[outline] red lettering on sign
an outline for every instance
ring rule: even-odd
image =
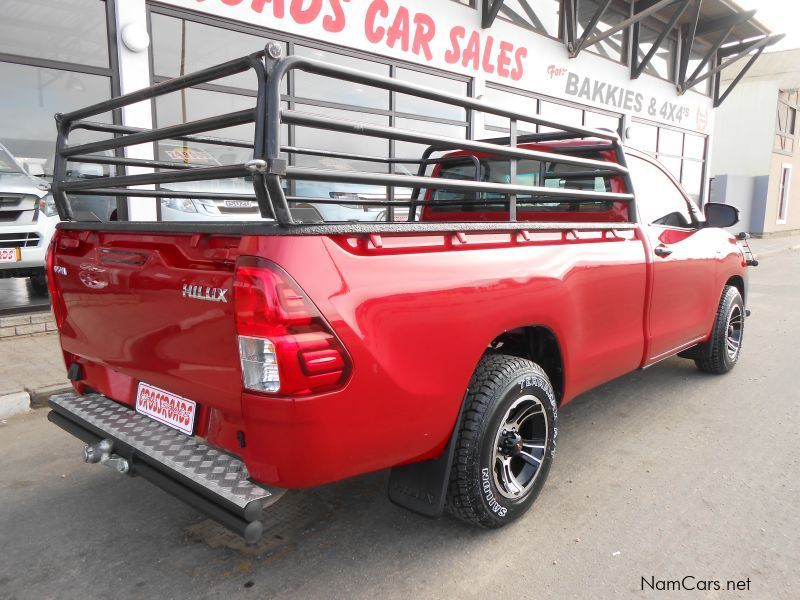
[[[412,48],[412,52],[417,55],[422,52],[428,61],[432,60],[433,56],[430,47],[430,43],[434,38],[436,29],[435,23],[431,17],[424,13],[418,13],[414,18],[414,22],[416,26]]]
[[[466,34],[465,28],[461,26],[451,28],[450,35],[451,48],[447,50],[444,57],[446,62],[449,64],[454,64],[459,61],[461,52],[460,41]]]
[[[523,61],[527,54],[527,48],[521,47],[516,50],[515,56],[515,69],[511,73],[511,79],[514,81],[518,81],[522,79],[524,72],[524,68]]]
[[[336,33],[340,32],[344,29],[346,22],[344,11],[342,6],[342,2],[348,2],[351,0],[330,0],[333,13],[333,15],[326,15],[323,19],[323,28],[330,33]]]
[[[475,71],[479,69],[479,65],[481,50],[481,41],[479,31],[473,31],[462,54],[462,65],[465,67],[469,66],[470,62],[472,63],[472,67]]]
[[[391,26],[387,29],[386,42],[390,48],[394,48],[395,44],[399,41],[401,42],[401,47],[403,51],[408,51],[409,47],[409,13],[406,8],[400,7]]]
[[[492,48],[494,43],[494,39],[490,34],[487,38],[486,46],[483,54],[482,69],[488,74],[492,74],[494,71],[494,67],[491,61],[491,56]]]
[[[511,58],[510,53],[513,52],[514,48],[512,44],[502,40],[499,45],[500,51],[497,60],[497,72],[500,77],[508,77],[510,73],[509,71],[509,67],[511,63]]]
[[[370,43],[377,44],[382,40],[385,33],[385,28],[380,26],[376,25],[376,19],[378,16],[387,17],[389,13],[389,9],[387,3],[383,0],[374,0],[367,9],[365,20],[365,32],[367,39]]]
[[[322,0],[309,0],[310,3],[308,7],[304,7],[306,0],[292,0],[290,9],[290,13],[295,22],[301,25],[309,24],[310,23],[317,19],[322,9]]]

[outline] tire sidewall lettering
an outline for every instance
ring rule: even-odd
[[[478,474],[480,495],[489,512],[499,520],[505,520],[526,509],[534,501],[546,479],[556,448],[557,427],[555,425],[557,413],[557,401],[549,381],[535,373],[522,375],[505,388],[501,398],[497,402],[494,416],[487,424],[486,434],[487,439],[480,453],[480,470]],[[548,425],[550,430],[550,447],[545,454],[545,459],[537,476],[539,479],[525,496],[518,500],[511,500],[504,497],[496,490],[493,475],[494,466],[490,463],[496,430],[508,406],[518,398],[525,395],[534,395],[545,405],[549,405]]]

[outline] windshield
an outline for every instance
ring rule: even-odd
[[[0,172],[23,172],[18,165],[11,156],[5,149],[1,144],[0,147]]]

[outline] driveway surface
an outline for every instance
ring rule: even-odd
[[[80,463],[81,443],[46,422],[44,409],[0,424],[0,598],[14,598],[524,598],[800,598],[800,390],[800,251],[769,255],[751,275],[750,308],[741,362],[729,376],[701,375],[690,361],[673,358],[615,381],[581,397],[560,411],[558,452],[548,482],[531,513],[500,532],[475,530],[447,517],[432,522],[391,505],[385,497],[387,473],[379,473],[321,488],[288,494],[266,517],[268,527],[263,542],[250,547],[143,480],[120,476],[109,469]],[[722,591],[658,592],[674,579],[698,588],[703,580],[720,581]],[[728,579],[750,591],[725,591]]]

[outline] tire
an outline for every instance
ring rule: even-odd
[[[732,370],[739,358],[743,336],[745,316],[744,302],[738,289],[733,286],[725,286],[715,318],[711,335],[708,341],[698,345],[694,357],[696,365],[700,371],[713,374],[723,374]]]
[[[536,364],[526,359],[494,353],[482,358],[470,382],[454,454],[447,497],[447,506],[450,513],[466,523],[488,528],[499,528],[522,516],[532,505],[546,480],[556,447],[557,427],[557,409],[555,395],[546,373]]]
[[[31,286],[35,295],[39,297],[47,297],[49,293],[46,275],[43,273],[39,275],[30,276],[30,280]]]

